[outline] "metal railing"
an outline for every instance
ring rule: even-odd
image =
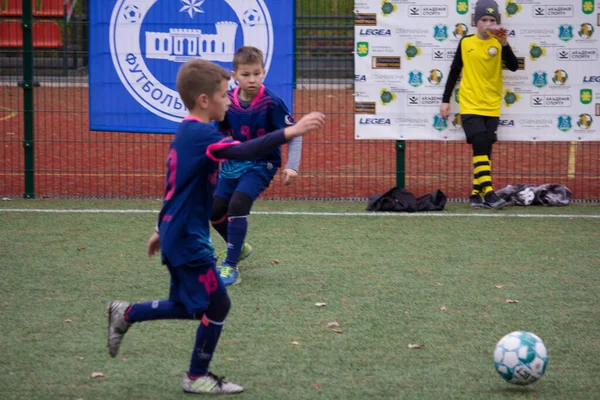
[[[67,14],[63,34],[65,46],[61,49],[43,50],[26,45],[21,49],[0,49],[0,78],[2,94],[0,104],[0,197],[139,197],[158,198],[162,195],[165,157],[172,135],[142,134],[89,131],[87,72],[87,1],[78,1]],[[314,110],[324,111],[328,118],[326,128],[304,140],[300,177],[294,186],[284,186],[277,177],[263,197],[270,198],[329,199],[365,199],[401,183],[418,195],[440,189],[453,199],[462,199],[469,195],[472,177],[470,147],[462,142],[408,141],[399,150],[396,141],[354,140],[354,68],[353,63],[354,35],[353,2],[349,0],[323,1],[300,0],[296,2],[295,90],[294,111],[297,117]],[[575,199],[598,201],[600,197],[600,144],[591,142],[574,144],[559,142],[530,143],[526,142],[499,142],[494,149],[493,177],[496,188],[519,183],[561,183],[572,189]],[[31,44],[28,28],[24,28],[24,42]],[[31,15],[23,15],[23,24],[30,24]]]

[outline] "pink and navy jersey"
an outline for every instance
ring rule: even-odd
[[[214,251],[210,237],[209,221],[213,200],[213,195],[217,181],[218,163],[208,152],[210,146],[214,148],[232,146],[235,142],[223,138],[222,134],[210,124],[203,123],[193,117],[187,117],[180,125],[171,144],[167,159],[167,171],[163,206],[159,216],[159,229],[163,262],[175,268],[183,264],[203,266],[211,260],[214,255]]]
[[[171,144],[167,159],[167,173],[165,183],[165,194],[162,208],[159,215],[158,226],[163,263],[171,267],[188,266],[206,267],[214,264],[214,250],[210,237],[209,220],[211,213],[215,188],[217,183],[218,163],[227,160],[251,160],[273,151],[286,142],[285,133],[281,130],[257,139],[242,143],[223,136],[213,125],[205,123],[189,115],[182,121]]]
[[[293,118],[282,100],[262,84],[259,92],[249,105],[240,99],[238,95],[240,88],[237,87],[229,92],[231,104],[224,120],[218,124],[218,129],[223,133],[238,141],[243,142],[259,137],[294,124]],[[281,167],[281,148],[277,149],[263,156],[251,161],[228,161],[222,164],[220,176],[231,179],[238,178],[250,169],[263,168],[270,163],[277,167]]]

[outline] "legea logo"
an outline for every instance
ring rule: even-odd
[[[383,126],[387,126],[391,125],[391,120],[388,118],[360,118],[359,123],[361,125],[372,125]]]
[[[188,113],[175,90],[175,76],[181,64],[195,58],[200,58],[218,63],[230,70],[234,51],[243,45],[250,45],[259,48],[265,56],[265,68],[268,74],[273,55],[273,27],[271,17],[263,0],[221,0],[222,6],[217,8],[203,0],[183,0],[177,1],[155,0],[117,0],[112,13],[109,30],[109,45],[114,67],[124,87],[141,105],[159,117],[178,122]],[[236,86],[232,79],[230,87]]]

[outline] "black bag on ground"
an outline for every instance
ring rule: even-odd
[[[414,194],[405,188],[394,187],[387,192],[383,194],[371,197],[367,207],[367,211],[382,211],[405,212],[432,211],[439,211],[443,210],[447,201],[447,196],[441,190],[437,190],[433,193],[416,198]]]

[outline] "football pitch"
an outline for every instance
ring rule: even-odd
[[[499,211],[472,211],[464,204],[449,203],[443,213],[367,215],[364,203],[326,202],[258,201],[250,218],[248,240],[255,252],[240,264],[242,283],[229,289],[233,304],[210,370],[246,388],[237,398],[256,399],[600,399],[600,205],[578,203],[565,208],[515,207]],[[198,321],[148,322],[134,325],[126,335],[117,358],[111,359],[106,348],[106,300],[146,301],[167,298],[169,275],[158,259],[147,258],[145,244],[153,229],[161,202],[146,200],[13,200],[0,203],[0,258],[3,262],[0,283],[0,385],[1,399],[168,399],[191,398],[181,392],[181,378],[188,366]],[[497,340],[515,330],[531,331],[544,339],[550,359],[544,377],[532,386],[518,387],[504,382],[494,369],[492,353]],[[219,236],[212,234],[217,251],[225,247]]]

